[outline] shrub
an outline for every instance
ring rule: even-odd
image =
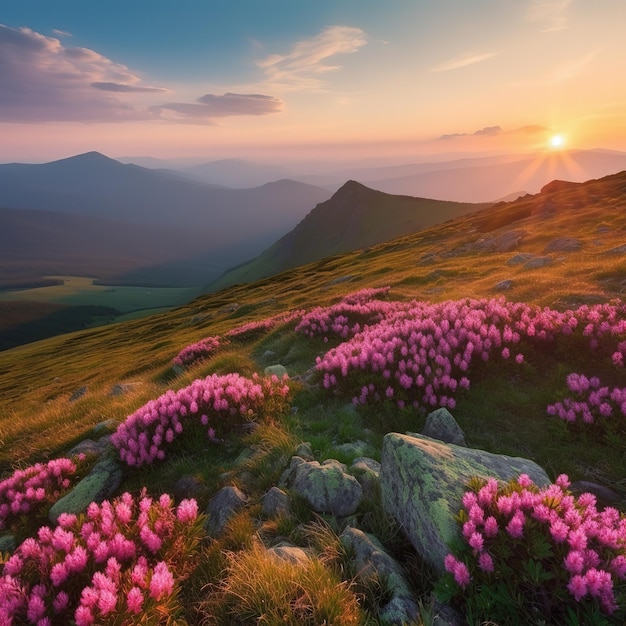
[[[209,336],[195,343],[188,345],[175,356],[173,360],[174,364],[182,366],[188,366],[194,363],[207,358],[214,354],[220,348],[220,338],[216,336]]]
[[[463,542],[456,554],[450,553],[445,558],[446,577],[437,585],[440,596],[445,599],[455,598],[463,607],[470,623],[476,620],[493,620],[500,624],[532,624],[537,623],[566,624],[607,624],[607,615],[621,625],[626,617],[623,604],[626,599],[626,517],[610,506],[599,512],[594,496],[585,492],[577,498],[567,491],[568,477],[562,474],[553,485],[540,489],[525,475],[500,486],[495,479],[473,481],[463,498],[463,508],[458,517],[462,530]]]
[[[221,376],[215,374],[195,381],[190,385],[176,392],[171,390],[140,408],[128,417],[118,428],[112,436],[112,443],[119,449],[120,458],[130,466],[137,466],[163,459],[174,440],[182,435],[186,427],[191,429],[199,424],[205,430],[209,440],[216,440],[236,425],[255,419],[259,414],[272,409],[281,409],[280,404],[290,391],[285,380],[280,380],[275,376],[262,378],[255,374],[249,379],[234,373]]]
[[[136,501],[128,492],[112,502],[92,503],[85,514],[79,516],[62,514],[57,528],[41,527],[37,538],[26,539],[5,563],[0,581],[0,624],[35,624],[39,626],[67,624],[74,620],[77,626],[101,625],[160,624],[168,623],[179,611],[178,595],[180,584],[192,571],[194,563],[193,557],[203,533],[203,522],[194,500],[183,500],[175,510],[167,493],[155,501],[144,493]]]

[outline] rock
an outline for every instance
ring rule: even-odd
[[[95,435],[102,435],[111,433],[115,432],[120,422],[116,418],[111,418],[97,424],[93,427],[92,432]]]
[[[421,558],[442,574],[444,570],[443,562],[450,542],[460,537],[460,531],[454,517],[462,507],[462,497],[468,481],[475,476],[506,481],[525,473],[539,486],[547,486],[550,481],[544,470],[532,461],[521,458],[505,456],[443,443],[423,436],[409,436],[390,432],[384,437],[381,466],[381,493],[383,506],[386,512],[398,522]]]
[[[499,282],[495,285],[494,289],[497,291],[507,291],[513,288],[513,281],[509,279],[505,279],[505,280]]]
[[[626,253],[626,244],[617,247],[615,247],[607,251],[606,250],[606,254],[613,255],[625,255]]]
[[[583,244],[579,239],[568,237],[562,237],[550,241],[544,250],[544,254],[551,252],[570,252],[582,250]]]
[[[218,313],[222,314],[227,313],[232,313],[236,311],[239,307],[239,303],[235,302],[224,305],[218,311]]]
[[[576,481],[570,484],[570,491],[577,495],[587,492],[596,496],[599,508],[603,508],[607,506],[614,506],[620,502],[621,498],[615,491],[608,487],[594,482],[586,481]]]
[[[177,480],[172,489],[172,494],[176,502],[179,502],[185,499],[193,499],[198,500],[206,496],[208,491],[206,485],[199,478],[190,475],[186,475]]]
[[[552,264],[552,260],[551,257],[541,256],[543,257],[535,257],[527,261],[523,266],[524,269],[538,269]]]
[[[88,387],[86,386],[82,386],[76,390],[72,393],[69,399],[70,402],[73,402],[77,400],[83,396],[88,391]]]
[[[307,565],[310,561],[310,557],[304,549],[291,545],[277,545],[268,549],[268,553],[283,561],[296,565]]]
[[[275,375],[279,378],[281,378],[288,375],[287,369],[282,365],[278,364],[267,366],[264,370],[264,375],[269,376]]]
[[[422,431],[423,435],[430,438],[439,440],[445,443],[451,443],[460,446],[467,447],[463,432],[454,418],[447,409],[442,407],[432,412],[427,416],[425,425]]]
[[[288,515],[291,511],[290,498],[284,491],[274,485],[264,495],[262,499],[262,509],[263,513],[267,518],[272,519],[280,515]]]
[[[129,383],[119,383],[113,386],[108,394],[111,396],[117,396],[125,394],[131,392],[143,384],[140,382],[133,382]]]
[[[261,356],[261,360],[263,361],[267,361],[271,359],[275,356],[275,352],[271,350],[267,349]]]
[[[223,531],[227,523],[236,512],[245,506],[247,498],[241,490],[233,486],[228,486],[221,489],[217,493],[210,501],[206,510],[208,517],[205,527],[209,535],[213,537],[219,536]]]
[[[350,474],[355,476],[362,488],[363,494],[363,499],[367,501],[376,501],[380,492],[380,463],[372,459],[365,457],[361,457],[354,461],[350,468]]]
[[[368,448],[368,444],[361,440],[357,440],[334,446],[334,451],[346,455],[351,456],[361,456],[365,453]]]
[[[104,453],[110,444],[110,436],[105,436],[96,441],[90,439],[86,439],[80,442],[72,448],[67,454],[68,457],[74,457],[80,454],[91,455],[96,455],[98,456]]]
[[[334,285],[352,281],[357,277],[353,275],[344,275],[346,276],[339,277],[327,283],[326,287],[334,286]]]
[[[174,364],[171,369],[173,369],[172,370],[176,376],[182,376],[185,372],[185,371],[184,367],[178,364]]]
[[[382,582],[391,596],[391,600],[379,608],[379,615],[382,624],[397,625],[416,623],[419,616],[419,608],[413,597],[411,589],[405,578],[401,566],[387,553],[382,545],[373,535],[369,535],[357,528],[347,527],[340,536],[340,540],[344,546],[354,554],[354,564],[357,571],[357,576],[366,582],[378,580]]]
[[[355,477],[346,473],[346,466],[331,458],[321,464],[316,461],[306,461],[299,457],[293,457],[290,466],[284,473],[280,482],[291,488],[301,496],[316,513],[327,513],[337,516],[345,516],[353,514],[361,503],[363,495],[362,487]]]
[[[526,263],[534,257],[534,255],[527,253],[522,253],[516,255],[512,257],[507,261],[507,265],[512,266],[517,265],[521,265]]]
[[[432,612],[433,616],[432,621],[432,626],[468,626],[467,620],[455,609],[450,604],[442,603],[433,595],[432,598]],[[490,623],[488,621],[485,626]]]
[[[311,461],[316,460],[312,450],[310,442],[304,442],[299,444],[295,452],[295,456],[301,457],[303,459],[307,461]]]
[[[495,249],[495,252],[508,252],[517,248],[528,234],[524,229],[516,229],[500,234],[497,238]]]
[[[5,553],[11,553],[15,551],[18,545],[15,536],[9,534],[4,535],[0,536],[0,554]]]
[[[114,494],[122,483],[123,471],[116,456],[108,453],[96,463],[89,474],[78,483],[75,487],[52,506],[49,512],[49,519],[54,525],[62,512],[77,514],[84,512],[91,502],[101,502]]]

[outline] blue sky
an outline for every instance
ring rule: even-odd
[[[621,0],[321,0],[238,0],[226,2],[190,0],[77,1],[73,0],[8,0],[0,9],[0,53],[2,57],[0,103],[0,160],[44,160],[93,149],[114,155],[298,158],[318,157],[329,150],[344,158],[531,151],[547,145],[552,135],[561,133],[568,146],[626,149],[626,87],[620,79],[626,59],[623,26],[626,22],[626,4]]]

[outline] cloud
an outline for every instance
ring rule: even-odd
[[[193,102],[145,103],[145,98],[151,94],[162,94],[171,90],[162,87],[145,85],[139,77],[125,65],[113,61],[93,50],[82,47],[65,47],[58,38],[44,36],[27,28],[13,28],[0,24],[0,122],[27,123],[66,121],[95,122],[110,122],[159,119],[168,122],[209,124],[211,119],[239,115],[257,116],[282,111],[283,101],[268,95],[228,93],[223,95],[205,94]]]
[[[67,31],[58,29],[54,29],[53,28],[52,33],[58,36],[65,37],[72,37],[71,33]]]
[[[454,58],[444,62],[436,66],[429,71],[433,72],[442,72],[454,70],[481,62],[497,55],[497,52],[487,52],[489,53],[475,54],[470,54]]]
[[[168,92],[169,90],[164,88],[137,86],[112,82],[92,82],[90,86],[100,90],[121,93],[151,93]]]
[[[163,91],[162,88],[143,86],[140,78],[124,65],[115,62],[90,49],[77,47],[65,47],[59,39],[42,35],[27,28],[13,28],[0,24],[0,57],[3,61],[0,65],[0,122],[95,121],[114,121],[147,119],[152,116],[149,112],[117,96],[147,91]]]
[[[439,140],[447,140],[461,137],[476,136],[496,136],[502,134],[502,128],[497,125],[493,126],[490,126],[477,130],[472,133],[461,133],[445,134],[439,137]]]
[[[248,94],[226,93],[223,95],[207,94],[198,98],[195,103],[171,103],[156,105],[151,108],[152,112],[159,117],[163,117],[163,112],[173,112],[188,120],[209,121],[215,118],[244,115],[255,116],[265,115],[282,111],[283,104],[281,100],[272,96],[257,94]],[[171,116],[164,115],[168,120]]]
[[[566,17],[566,12],[572,0],[532,0],[529,6],[528,12],[528,16],[531,21],[541,22],[545,25],[542,32],[550,32],[563,30],[567,28]]]
[[[341,65],[326,63],[330,58],[340,54],[348,54],[356,52],[367,43],[366,33],[360,28],[344,26],[329,26],[313,38],[297,42],[289,53],[284,55],[273,54],[255,62],[266,74],[268,83],[283,88],[306,89],[322,89],[326,83],[322,76],[341,69]]]

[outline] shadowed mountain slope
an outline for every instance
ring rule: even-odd
[[[326,257],[369,246],[420,230],[470,212],[485,208],[484,204],[460,203],[391,195],[370,189],[355,181],[349,181],[328,200],[318,205],[289,233],[283,237],[257,258],[228,272],[211,286],[215,289],[239,282],[248,282]]]

